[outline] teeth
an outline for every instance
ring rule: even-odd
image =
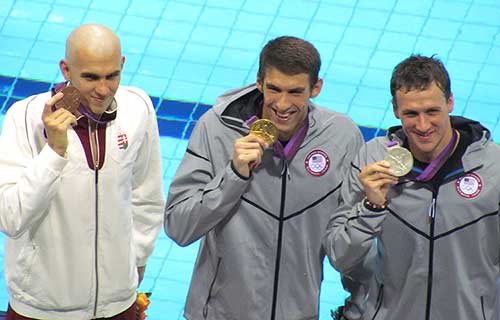
[[[275,112],[275,113],[278,117],[286,119],[289,117],[291,113],[287,112],[289,113],[280,113],[276,111]]]

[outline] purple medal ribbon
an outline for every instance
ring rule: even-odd
[[[432,179],[437,172],[439,170],[449,157],[456,144],[458,136],[456,130],[453,130],[453,134],[451,139],[447,146],[443,149],[435,159],[430,162],[422,173],[416,177],[416,181],[428,181]]]
[[[288,142],[284,148],[282,144],[279,140],[273,145],[275,155],[280,158],[285,159],[289,161],[294,157],[298,150],[306,135],[309,124],[307,119],[303,126],[296,132]]]
[[[96,123],[101,124],[105,124],[109,121],[101,120],[101,116],[99,116],[99,118],[86,107],[81,104],[80,105],[78,108],[78,111],[89,119]]]

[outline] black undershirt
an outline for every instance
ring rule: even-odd
[[[438,186],[442,184],[444,178],[450,173],[463,167],[462,162],[462,158],[467,148],[472,142],[472,138],[468,132],[464,131],[458,130],[459,134],[459,139],[458,144],[451,156],[450,156],[434,176],[427,182],[437,188]],[[420,161],[413,157],[414,161],[414,167],[421,169],[423,172],[429,163]],[[407,140],[405,140],[404,147],[409,148]],[[412,176],[416,177],[418,173],[412,171]]]

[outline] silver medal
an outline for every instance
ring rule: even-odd
[[[398,146],[394,146],[387,149],[384,159],[390,163],[391,169],[393,169],[395,176],[400,177],[405,175],[410,172],[413,166],[413,157],[410,151],[405,148]]]

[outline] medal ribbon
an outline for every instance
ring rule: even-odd
[[[275,157],[276,156],[283,159],[283,158],[289,161],[294,157],[306,135],[309,125],[308,118],[300,129],[296,131],[292,137],[288,142],[284,148],[282,144],[279,140],[273,145]]]
[[[451,139],[447,146],[440,152],[436,158],[429,163],[423,172],[416,177],[416,181],[428,181],[432,179],[437,172],[439,170],[449,157],[456,144],[458,137],[456,130],[453,130],[453,134]]]

